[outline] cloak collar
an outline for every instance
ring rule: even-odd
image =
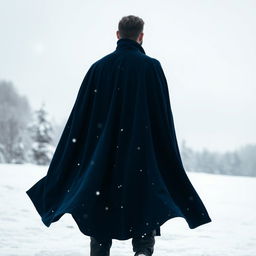
[[[139,43],[134,40],[126,38],[122,38],[117,41],[117,45],[116,50],[122,49],[137,50],[143,53],[144,55],[145,53],[145,52],[143,48]]]

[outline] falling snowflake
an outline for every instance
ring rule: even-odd
[[[123,205],[121,205],[121,208],[123,208]]]
[[[142,172],[144,170],[141,169],[138,171]]]
[[[122,187],[121,183],[119,186],[118,184],[118,188]]]
[[[117,148],[119,148],[118,144],[116,147]]]
[[[80,163],[77,163],[78,166],[80,166]]]
[[[187,206],[186,210],[189,211],[189,208]]]
[[[69,188],[67,191],[68,192],[70,192]]]
[[[202,211],[201,215],[204,216],[204,213]]]
[[[121,133],[123,130],[123,128],[121,128]]]
[[[97,89],[94,89],[95,94],[97,91]]]
[[[76,142],[76,138],[73,138],[72,141],[74,144]]]
[[[148,221],[147,223],[146,221],[146,225],[149,225]]]
[[[145,232],[141,237],[143,238],[143,237],[147,235]]]
[[[96,191],[96,195],[100,195],[100,191]]]
[[[107,206],[106,205],[105,210],[108,210],[110,208]]]
[[[141,149],[139,145],[137,148],[137,150],[140,150]]]
[[[93,164],[95,163],[92,159],[91,164],[91,165],[95,165]]]

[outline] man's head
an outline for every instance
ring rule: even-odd
[[[140,18],[137,16],[132,15],[128,15],[128,16],[121,17],[123,18],[119,21],[118,28],[117,32],[116,30],[117,37],[118,39],[122,38],[126,38],[134,40],[141,44],[142,44],[143,40],[143,35],[144,35],[143,31],[144,25],[144,21]]]

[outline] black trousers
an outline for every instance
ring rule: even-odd
[[[153,230],[153,231],[143,236],[139,236],[135,237],[132,238],[132,242],[133,252],[135,252],[135,256],[139,255],[139,253],[143,253],[147,256],[151,256],[152,255],[154,251],[155,239],[156,230]],[[90,237],[90,256],[109,256],[110,254],[110,249],[112,245],[112,239],[98,239],[94,237]]]

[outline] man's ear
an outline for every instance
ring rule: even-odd
[[[144,34],[142,31],[139,36],[139,41],[141,41],[142,43]]]
[[[118,40],[120,37],[120,35],[118,30],[117,29],[116,33]]]
[[[139,36],[139,40],[141,45],[142,45],[143,41],[144,32],[143,34],[142,32]]]

